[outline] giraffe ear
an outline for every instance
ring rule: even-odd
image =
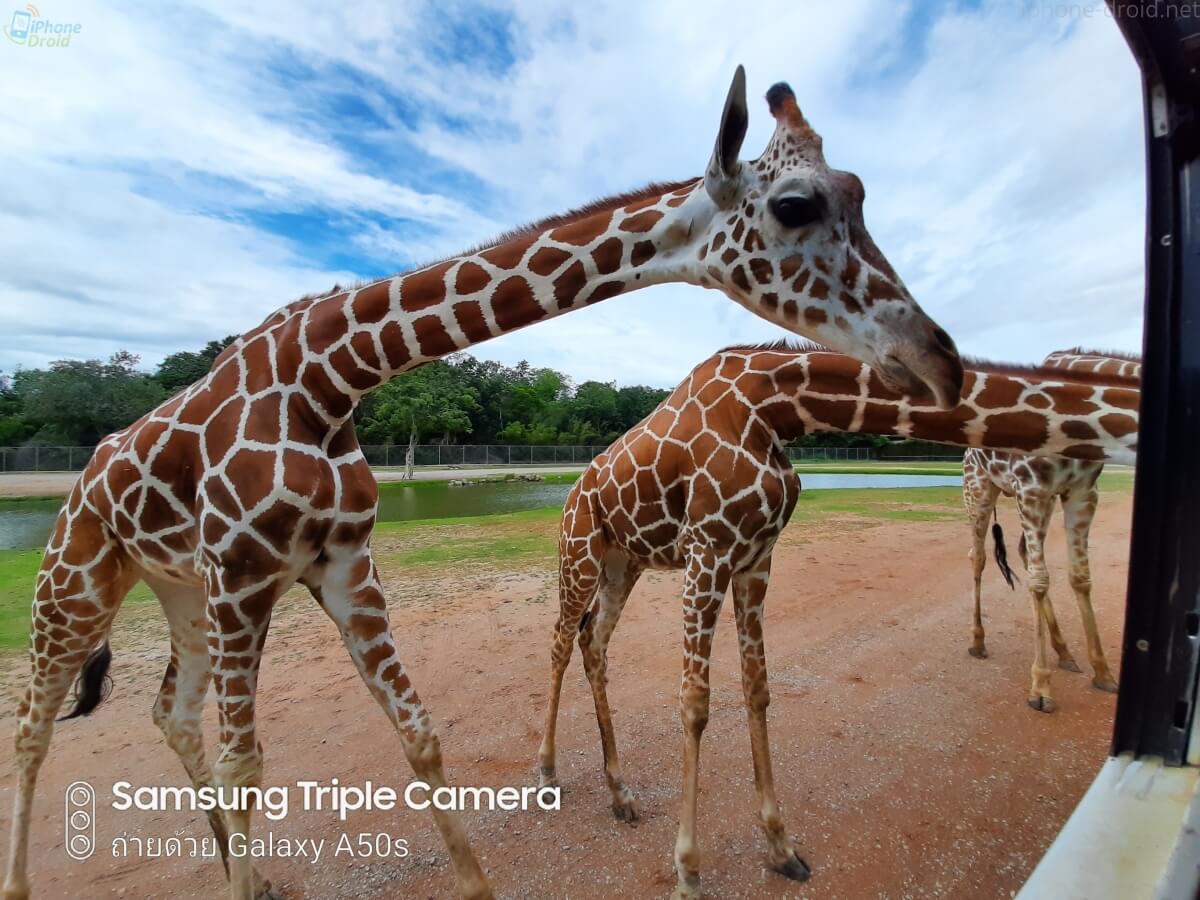
[[[744,67],[738,65],[728,92],[713,153],[705,173],[705,184],[707,192],[719,208],[726,208],[734,202],[737,188],[738,156],[748,125],[745,76]]]

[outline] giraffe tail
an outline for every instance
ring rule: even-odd
[[[92,653],[85,662],[76,682],[74,707],[69,713],[61,717],[59,722],[91,714],[110,693],[112,684],[108,672],[112,659],[112,653],[108,641]]]
[[[996,564],[1010,588],[1015,590],[1016,576],[1008,561],[1007,551],[1002,528],[996,516],[993,523],[992,532],[994,547],[994,553]]]

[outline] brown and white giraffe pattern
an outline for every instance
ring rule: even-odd
[[[1049,713],[1055,710],[1046,647],[1047,639],[1058,656],[1058,668],[1079,673],[1080,669],[1062,636],[1049,595],[1049,574],[1045,559],[1044,543],[1057,499],[1061,501],[1067,539],[1068,579],[1075,595],[1085,633],[1095,688],[1115,693],[1118,686],[1104,654],[1092,605],[1088,539],[1098,502],[1097,482],[1104,463],[1068,459],[1035,457],[993,450],[969,449],[963,457],[963,499],[972,530],[971,558],[973,574],[973,639],[968,653],[978,659],[988,658],[981,609],[982,572],[986,564],[985,540],[989,519],[993,518],[999,495],[1015,497],[1022,530],[1020,549],[1034,612],[1034,658],[1028,704],[1035,710]],[[1137,357],[1113,356],[1077,348],[1050,353],[1043,363],[1048,368],[1088,374],[1126,387],[1140,387],[1141,363]]]
[[[764,712],[769,702],[763,634],[763,609],[773,546],[797,502],[801,485],[783,445],[802,434],[827,431],[900,435],[942,442],[1131,461],[1136,451],[1137,392],[1084,381],[1066,384],[1063,372],[1017,367],[967,368],[963,402],[948,412],[920,406],[889,390],[869,368],[839,353],[771,347],[726,349],[700,364],[657,409],[594,460],[567,496],[560,536],[560,606],[551,655],[551,691],[539,761],[543,785],[555,784],[555,730],[562,683],[576,633],[595,703],[613,809],[618,818],[632,822],[637,816],[635,801],[622,775],[606,693],[606,649],[630,592],[645,568],[684,569],[684,663],[679,705],[685,734],[684,783],[675,858],[678,897],[697,897],[700,890],[696,819],[700,740],[709,711],[709,661],[714,631],[725,593],[732,584],[761,824],[768,838],[770,866],[791,878],[805,879],[809,871],[786,834],[774,790]]]
[[[364,681],[398,730],[405,755],[418,777],[436,787],[444,782],[438,738],[397,654],[369,542],[377,499],[376,485],[356,440],[349,416],[362,395],[403,371],[492,337],[650,284],[675,282],[713,286],[783,327],[879,362],[895,381],[926,386],[941,402],[957,395],[963,372],[952,343],[919,308],[872,242],[861,220],[861,183],[825,165],[817,138],[785,86],[771,91],[776,130],[760,160],[742,164],[736,159],[746,127],[744,76],[739,67],[706,176],[609,199],[506,235],[489,247],[406,274],[289,303],[227,348],[204,379],[100,445],[65,504],[46,550],[33,605],[30,682],[19,708],[15,742],[18,773],[5,897],[28,897],[28,838],[37,772],[48,750],[55,717],[84,661],[104,642],[121,599],[139,579],[152,586],[170,623],[172,655],[153,714],[193,782],[225,788],[260,783],[263,758],[253,715],[257,678],[273,604],[297,580],[306,585],[335,623]],[[472,898],[492,895],[455,815],[434,811],[462,892]],[[766,201],[795,191],[824,197],[822,221],[785,230]],[[219,707],[219,754],[211,769],[205,758],[199,716],[211,678]],[[232,895],[241,900],[270,889],[244,856],[228,861]],[[249,811],[234,811],[212,822],[219,838],[249,832]]]

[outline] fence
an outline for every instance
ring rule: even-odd
[[[417,445],[414,454],[414,465],[452,467],[521,465],[586,464],[607,448],[603,445]],[[362,449],[369,464],[374,467],[403,466],[408,445],[363,445]]]
[[[587,464],[607,447],[598,445],[419,445],[415,448],[414,465],[428,467],[452,467],[526,465]],[[786,449],[792,461],[863,461],[879,459],[901,460],[960,459],[962,451],[954,447],[918,442],[900,442],[882,448],[864,447],[790,447]],[[81,470],[94,450],[90,447],[66,447],[29,446],[25,447],[0,447],[0,472],[69,472]],[[366,460],[374,467],[404,466],[407,445],[362,445]]]
[[[793,461],[815,460],[820,461],[846,461],[871,460],[877,458],[876,448],[864,447],[786,447],[789,458]]]
[[[453,467],[521,465],[586,464],[607,447],[600,445],[532,445],[418,445],[415,449],[414,461],[416,466],[434,466]],[[0,472],[68,472],[81,470],[92,454],[94,447],[68,447],[29,446],[25,447],[0,447]],[[373,467],[404,466],[407,445],[362,445],[364,455]]]

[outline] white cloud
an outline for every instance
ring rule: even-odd
[[[453,54],[453,40],[428,27],[432,16],[464,16],[462,6],[270,1],[172,10],[76,5],[41,12],[85,24],[70,50],[36,52],[0,46],[0,77],[14,95],[0,109],[0,217],[0,370],[69,356],[104,356],[124,346],[155,362],[165,353],[248,327],[284,301],[352,275],[306,257],[307,246],[259,225],[262,213],[304,213],[329,219],[331,240],[347,230],[346,251],[401,266],[468,246],[500,228],[654,179],[699,175],[710,150],[728,78],[738,61],[747,63],[752,96],[780,78],[791,81],[833,164],[859,172],[868,187],[867,225],[917,297],[968,353],[1026,360],[1073,343],[1136,349],[1140,343],[1143,211],[1140,88],[1137,70],[1111,19],[1023,18],[1007,4],[919,11],[935,20],[920,49],[906,44],[906,9],[885,0],[779,6],[768,15],[733,16],[727,3],[488,3],[487,11],[511,15],[515,64],[497,76],[488,60]],[[775,337],[780,332],[713,292],[667,285],[617,299],[475,348],[480,356],[559,367],[573,376],[670,385],[719,345]],[[350,95],[380,117],[360,143],[385,155],[366,158],[332,101]],[[764,103],[753,103],[746,152],[756,154],[771,131]],[[312,77],[292,78],[288,63],[308,66]],[[413,158],[432,160],[433,172],[416,167]]]

